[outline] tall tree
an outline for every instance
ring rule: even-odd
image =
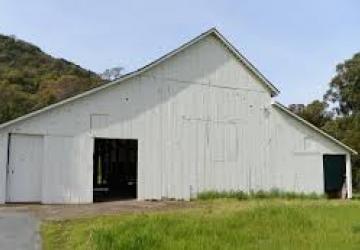
[[[349,115],[355,113],[360,113],[360,53],[357,53],[351,58],[342,63],[337,65],[336,70],[336,74],[334,78],[330,82],[328,90],[324,96],[324,100],[331,103],[335,104],[335,109],[339,115]]]

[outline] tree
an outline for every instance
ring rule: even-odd
[[[289,106],[289,109],[304,119],[308,121],[314,125],[320,128],[324,126],[327,122],[331,120],[333,116],[332,112],[328,111],[328,105],[326,102],[322,102],[318,100],[316,100],[306,106],[302,104],[293,104]]]
[[[105,80],[112,81],[119,79],[122,75],[122,73],[124,69],[123,67],[112,67],[114,68],[107,69],[101,74],[101,78]]]
[[[324,100],[330,103],[335,104],[335,109],[338,114],[343,115],[350,115],[354,113],[360,113],[360,53],[356,53],[351,59],[347,60],[343,63],[337,65],[336,70],[336,75],[331,81],[329,85],[329,89],[324,96]]]

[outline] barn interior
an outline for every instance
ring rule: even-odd
[[[346,155],[329,155],[325,154],[323,156],[324,172],[324,176],[325,192],[328,198],[343,198],[344,194],[343,191],[345,186],[346,174]]]
[[[94,202],[99,202],[103,201],[127,199],[133,199],[137,198],[137,170],[138,148],[138,141],[133,139],[114,139],[96,138],[94,145],[93,170],[93,198]]]

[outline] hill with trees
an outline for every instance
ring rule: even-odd
[[[86,70],[75,64],[64,59],[57,59],[45,53],[39,48],[27,42],[15,38],[11,36],[0,35],[0,123],[2,123],[43,107],[59,101],[104,83],[104,81],[94,72]]]

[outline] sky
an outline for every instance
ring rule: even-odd
[[[308,103],[317,98],[321,98],[335,72],[336,65],[360,51],[360,0],[303,0],[299,1],[279,0],[266,1],[254,0],[224,0],[220,1],[190,0],[175,1],[165,0],[140,1],[104,0],[0,0],[0,33],[15,36],[39,46],[42,50],[56,57],[61,57],[99,73],[110,67],[121,66],[128,72],[145,65],[214,26],[273,83],[281,92],[277,99],[285,104],[298,103]]]

